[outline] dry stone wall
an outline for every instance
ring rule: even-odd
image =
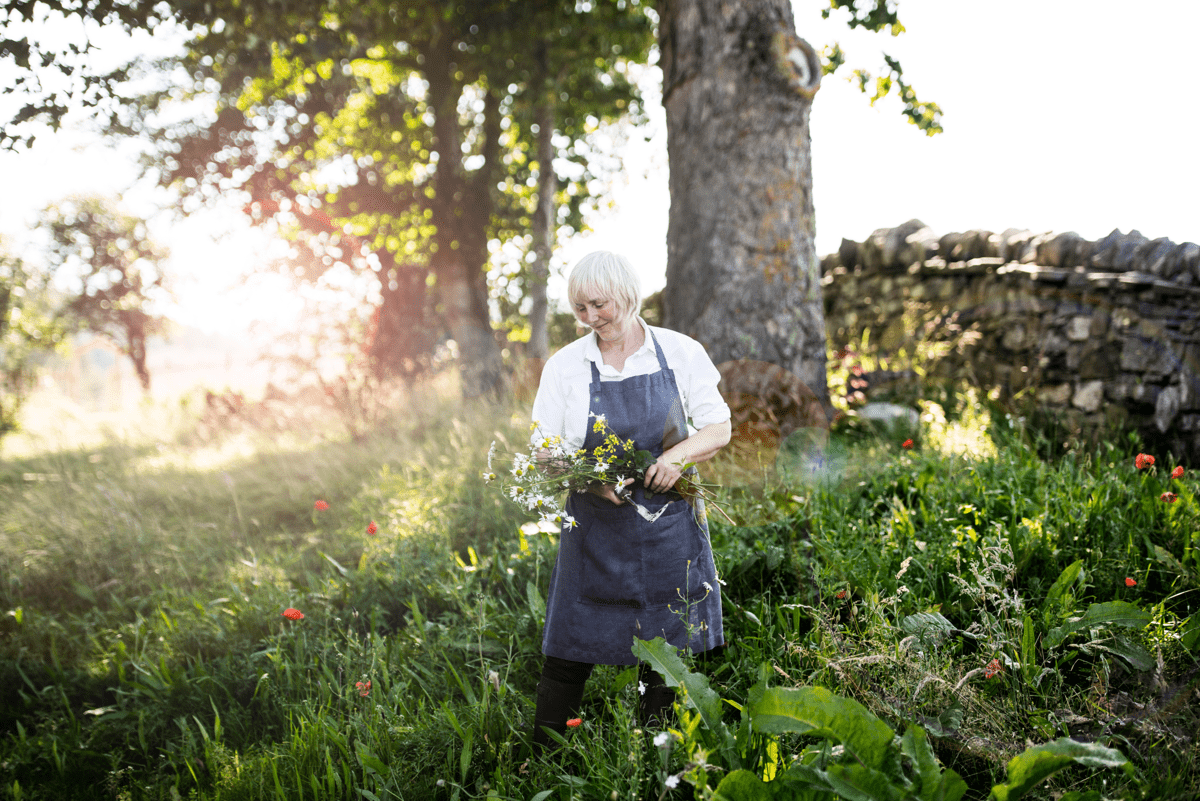
[[[917,219],[898,227],[874,231],[865,242],[843,241],[839,251],[822,259],[826,325],[833,348],[857,347],[865,331],[881,355],[932,353],[930,368],[933,377],[964,379],[1004,399],[1027,399],[1080,433],[1096,433],[1108,425],[1135,426],[1146,440],[1197,466],[1200,462],[1200,246],[1116,231],[1094,242],[1073,233],[1037,233],[1012,228],[999,234],[981,230],[939,236]]]

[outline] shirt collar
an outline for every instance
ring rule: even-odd
[[[590,332],[586,336],[584,357],[588,360],[596,363],[598,367],[604,367],[603,356],[598,347],[598,338],[594,332]],[[643,345],[629,357],[629,359],[649,349],[652,353],[653,346],[649,326],[639,314],[635,319],[642,328],[644,335]]]

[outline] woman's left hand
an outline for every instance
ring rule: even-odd
[[[681,466],[668,461],[665,454],[646,470],[644,484],[648,490],[657,493],[664,493],[672,488],[682,475]]]

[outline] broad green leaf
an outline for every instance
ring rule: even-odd
[[[1075,763],[1088,767],[1121,767],[1129,761],[1120,752],[1097,743],[1081,743],[1065,737],[1051,742],[1029,748],[1009,761],[1007,768],[1008,780],[1006,784],[993,786],[991,798],[997,801],[1015,801],[1039,783],[1059,770]]]
[[[941,776],[941,772],[935,756],[924,731],[920,726],[910,724],[901,739],[901,751],[912,763],[919,780],[919,797],[925,801],[931,801],[933,789],[938,786]]]
[[[527,598],[530,608],[536,619],[540,621],[544,619],[546,610],[546,606],[545,602],[536,586],[529,580],[526,587]]]
[[[829,766],[826,772],[829,782],[839,796],[848,801],[899,801],[908,795],[903,789],[891,781],[887,775],[882,772],[860,764],[835,764]]]
[[[385,779],[390,775],[390,771],[386,765],[375,755],[364,751],[359,751],[358,756],[360,763],[366,768],[375,772]]]
[[[1094,626],[1113,625],[1136,629],[1144,628],[1152,619],[1152,615],[1134,604],[1124,601],[1114,601],[1110,602],[1091,604],[1081,617],[1071,619],[1062,626],[1052,629],[1047,636],[1046,641],[1047,647],[1055,647],[1061,644],[1071,633]]]
[[[901,622],[901,627],[907,634],[915,636],[925,645],[930,645],[939,641],[956,629],[951,622],[938,612],[921,612],[905,617]]]
[[[966,784],[957,773],[952,770],[942,771],[938,763],[924,730],[918,726],[912,724],[901,739],[901,752],[912,761],[920,782],[916,796],[923,801],[958,801],[968,789]]]
[[[1184,646],[1190,650],[1195,650],[1200,641],[1200,614],[1193,614],[1186,622],[1183,627],[1181,633],[1181,641]]]
[[[753,729],[761,732],[775,734],[787,732],[803,733],[827,738],[841,743],[867,765],[877,769],[883,765],[894,734],[891,729],[856,700],[841,697],[822,687],[803,687],[799,688],[769,688],[755,703],[746,705]]]
[[[1050,589],[1042,606],[1042,610],[1050,610],[1064,595],[1078,577],[1083,568],[1083,560],[1077,560],[1064,569]]]
[[[1122,637],[1116,637],[1111,640],[1101,643],[1092,643],[1092,647],[1112,653],[1127,662],[1133,668],[1140,671],[1149,671],[1155,668],[1155,659],[1147,650],[1140,645]]]
[[[714,791],[713,801],[835,801],[835,797],[824,783],[816,784],[805,781],[788,781],[789,774],[770,782],[764,782],[748,770],[735,770],[726,775]]]
[[[666,685],[672,687],[682,687],[685,692],[685,702],[697,710],[705,726],[717,736],[724,747],[732,751],[734,739],[721,718],[722,704],[719,695],[709,687],[707,676],[687,671],[675,648],[659,636],[649,641],[634,639],[631,651],[638,659],[647,663],[662,676]]]

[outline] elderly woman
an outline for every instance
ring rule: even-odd
[[[580,259],[569,276],[568,295],[578,320],[591,331],[559,351],[546,362],[533,408],[536,438],[558,434],[570,450],[599,447],[605,436],[592,422],[599,417],[623,441],[630,439],[657,458],[640,482],[595,486],[589,493],[572,493],[566,509],[577,525],[564,527],[550,583],[542,648],[545,659],[538,688],[534,730],[535,748],[548,742],[543,726],[563,733],[568,719],[577,715],[586,680],[595,664],[628,665],[638,663],[631,650],[635,637],[647,640],[661,636],[676,647],[702,653],[724,644],[720,592],[702,506],[672,491],[686,465],[711,459],[730,439],[730,412],[717,388],[720,375],[700,343],[675,331],[648,326],[639,315],[639,283],[626,257],[600,251]],[[674,693],[644,664],[639,667],[640,715],[646,723],[662,717]]]

